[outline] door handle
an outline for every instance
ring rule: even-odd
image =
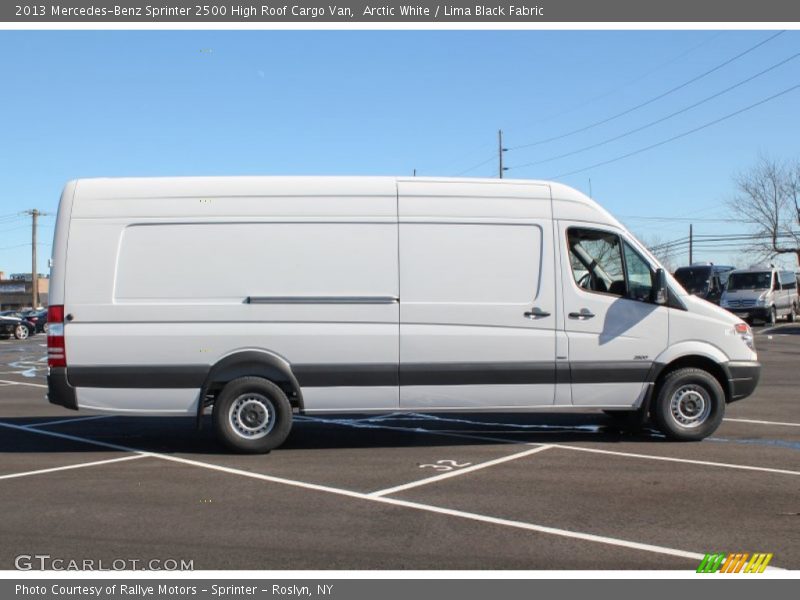
[[[571,312],[567,315],[572,319],[582,320],[586,320],[594,317],[595,315],[589,309],[583,308],[578,312]]]
[[[530,319],[534,319],[551,316],[549,312],[544,311],[538,307],[534,307],[531,311],[524,312],[523,314],[526,318]]]

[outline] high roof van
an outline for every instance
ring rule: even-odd
[[[757,320],[774,327],[778,317],[786,317],[788,322],[793,322],[800,311],[797,294],[797,279],[793,271],[781,271],[770,265],[753,265],[749,268],[735,270],[730,273],[726,289],[721,298],[720,305],[750,323]]]
[[[208,410],[220,438],[239,452],[265,452],[280,445],[289,434],[294,414],[472,411],[600,411],[641,422],[649,416],[670,439],[699,440],[713,432],[722,420],[726,404],[752,394],[761,373],[750,328],[734,314],[687,294],[640,242],[595,201],[562,184],[542,181],[368,177],[238,177],[214,178],[91,179],[68,182],[60,199],[53,246],[48,339],[48,398],[57,405],[121,415],[190,415],[199,419]]]

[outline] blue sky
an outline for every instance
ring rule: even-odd
[[[496,176],[496,131],[503,128],[506,146],[513,148],[552,138],[558,139],[508,151],[504,160],[511,166],[545,160],[620,135],[695,103],[800,52],[800,32],[786,32],[734,62],[640,109],[574,135],[562,136],[639,105],[702,74],[775,34],[768,31],[187,31],[0,31],[0,270],[10,273],[30,270],[30,220],[16,213],[32,207],[54,213],[63,182],[76,177],[265,174],[396,174]],[[686,236],[691,218],[697,235],[746,231],[746,225],[712,219],[732,219],[723,204],[733,194],[732,175],[754,164],[760,152],[781,159],[798,159],[800,89],[682,139],[619,161],[559,179],[592,194],[643,239],[665,241]],[[719,118],[800,83],[800,57],[692,110],[606,145],[557,160],[509,170],[507,177],[550,178],[633,152]],[[747,260],[731,250],[696,251],[695,260],[745,264]],[[54,216],[42,219],[39,271],[45,272]],[[685,221],[653,220],[673,216]]]

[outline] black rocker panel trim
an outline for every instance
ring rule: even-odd
[[[653,376],[652,363],[643,361],[563,362],[497,362],[411,363],[400,365],[389,363],[292,365],[290,373],[281,367],[281,375],[297,387],[329,387],[472,385],[549,384],[572,382],[578,384],[609,383],[635,383],[649,381]],[[67,368],[69,384],[76,387],[135,388],[205,388],[211,382],[225,382],[238,376],[251,375],[270,376],[267,372],[261,373],[257,366],[264,363],[253,356],[248,356],[246,361],[231,361],[222,369],[205,365],[171,366],[83,366]],[[278,365],[264,365],[275,369]]]

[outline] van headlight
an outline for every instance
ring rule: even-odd
[[[739,336],[751,351],[755,352],[754,336],[753,336],[751,328],[745,323],[744,322],[738,323],[734,326],[734,333]]]

